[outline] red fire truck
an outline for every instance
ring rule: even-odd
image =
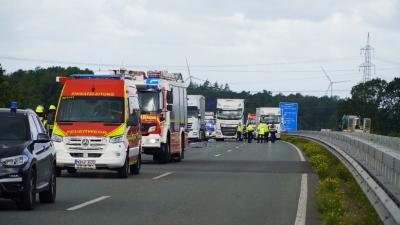
[[[180,162],[184,157],[185,150],[188,145],[188,139],[186,130],[187,124],[187,99],[186,86],[180,73],[169,73],[165,71],[149,71],[146,75],[136,76],[135,83],[139,93],[139,99],[141,112],[142,138],[142,145],[143,153],[153,155],[153,159],[160,163],[168,163],[172,158]]]

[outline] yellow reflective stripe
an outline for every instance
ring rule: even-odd
[[[62,137],[66,136],[64,132],[58,127],[57,123],[54,124],[53,134],[55,134],[59,136],[63,136]]]
[[[111,137],[116,136],[123,135],[126,128],[126,124],[123,124],[121,125],[112,131],[105,135],[108,137]]]

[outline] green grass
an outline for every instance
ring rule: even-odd
[[[323,224],[328,225],[377,225],[382,223],[375,211],[359,186],[345,166],[335,157],[331,154],[323,147],[315,142],[296,137],[282,136],[282,140],[290,142],[299,147],[307,157],[309,162],[315,170],[319,178],[316,196],[316,201],[318,209],[321,214]]]

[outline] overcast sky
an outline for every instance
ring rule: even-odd
[[[303,94],[315,95],[319,96],[324,95],[329,83],[321,70],[322,65],[334,81],[349,80],[349,82],[336,84],[334,94],[344,97],[349,95],[350,88],[362,80],[362,74],[357,70],[363,59],[360,55],[360,50],[366,43],[367,32],[371,33],[371,44],[375,49],[376,76],[389,80],[400,74],[400,1],[392,0],[305,0],[301,1],[279,0],[204,0],[200,1],[180,0],[128,0],[124,1],[90,0],[37,0],[33,1],[17,0],[0,0],[0,63],[7,72],[12,72],[18,69],[32,69],[37,66],[46,67],[53,65],[76,66],[97,70],[123,67],[140,70],[156,69],[182,73],[188,78],[185,57],[188,58],[192,75],[212,82],[229,83],[231,88],[236,91],[258,91],[264,89],[287,94],[291,91],[299,91]],[[48,61],[58,61],[62,64]]]

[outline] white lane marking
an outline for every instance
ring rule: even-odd
[[[237,149],[240,147],[238,146],[234,147]]]
[[[296,225],[305,225],[306,221],[307,201],[308,183],[307,185],[308,175],[306,174],[302,174],[300,192],[296,217],[295,224]],[[306,161],[303,155],[301,150],[295,145],[289,142],[284,141],[296,149],[301,161]]]
[[[152,178],[154,180],[156,180],[169,175],[173,173],[171,172],[167,172],[165,173],[160,175]]]
[[[110,196],[101,196],[101,197],[94,199],[78,205],[71,207],[65,210],[69,211],[73,211],[87,206],[98,202],[106,199],[112,197]]]
[[[223,154],[216,154],[215,157],[218,157],[222,155]]]
[[[295,145],[289,142],[285,142],[287,141],[284,142],[290,145],[294,148],[295,148],[300,158],[300,161],[306,161],[303,155],[301,150]]]
[[[232,152],[232,149],[228,149],[227,152]]]
[[[301,185],[300,194],[298,203],[297,212],[296,216],[295,225],[305,225],[306,221],[307,201],[307,197],[308,187],[307,180],[308,178],[307,174],[302,174]]]

